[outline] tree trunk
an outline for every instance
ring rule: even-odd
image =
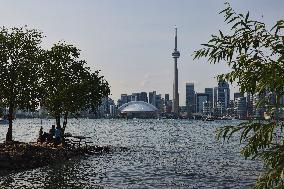
[[[55,116],[56,122],[56,126],[59,126],[61,129],[60,120],[60,114]]]
[[[64,117],[63,126],[62,133],[64,134],[65,133],[65,129],[67,124],[68,112],[65,112]]]
[[[6,136],[6,142],[10,142],[13,141],[12,132],[12,128],[13,114],[13,106],[10,106],[9,109],[8,116],[7,118],[9,122],[9,125],[8,130]]]

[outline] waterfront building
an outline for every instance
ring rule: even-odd
[[[218,116],[220,116],[221,117],[226,115],[226,110],[223,104],[223,103],[218,101],[216,105],[215,111],[215,115]]]
[[[234,100],[235,100],[240,97],[244,97],[244,95],[243,94],[239,92],[235,92],[234,95]]]
[[[172,102],[169,98],[169,94],[165,94],[164,104],[164,108],[163,112],[166,113],[171,113],[172,109]]]
[[[128,95],[126,94],[121,94],[121,99],[120,97],[121,103],[122,105],[128,102]]]
[[[179,101],[178,84],[178,75],[177,60],[180,56],[180,53],[177,49],[177,28],[175,28],[175,46],[173,54],[172,52],[172,56],[174,59],[174,75],[173,92],[173,105],[172,112],[178,115],[179,113]]]
[[[110,105],[110,117],[113,118],[116,116],[116,106],[114,105]]]
[[[203,113],[203,103],[208,102],[209,96],[208,94],[202,93],[196,93],[196,113]]]
[[[156,91],[152,91],[154,92],[149,92],[149,104],[153,104],[151,105],[156,106]]]
[[[120,107],[122,104],[121,99],[118,99],[117,102],[117,107]]]
[[[214,89],[213,94],[214,92],[213,97],[213,107],[216,108],[217,106],[218,98],[218,94],[217,96],[218,92],[218,87],[214,87]]]
[[[140,99],[139,100],[141,101],[148,102],[148,100],[147,93],[145,92],[141,92],[140,95]]]
[[[251,93],[247,93],[246,100],[247,98],[247,117],[252,117],[253,115],[253,111],[254,113],[253,108],[253,95]]]
[[[211,112],[214,106],[214,100],[213,96],[214,98],[213,88],[205,88],[205,94],[208,94],[208,104],[207,102],[206,106],[211,106],[209,107],[205,107],[211,110],[209,111]],[[211,116],[211,113],[210,114]]]
[[[111,105],[115,105],[114,101],[110,98],[108,97],[104,97],[103,99],[102,97],[101,104],[97,109],[96,114],[97,119],[98,118],[105,118],[109,117],[110,113],[110,107]]]
[[[130,103],[132,99],[132,95],[127,95],[127,104],[129,101]]]
[[[161,112],[163,112],[163,107],[164,103],[162,97],[161,99],[161,94],[159,94],[155,96],[155,105],[154,106]]]
[[[132,93],[131,97],[131,101],[140,101],[140,93]]]
[[[194,83],[186,83],[186,104],[188,116],[192,115],[192,113],[195,113],[195,96]]]
[[[246,97],[239,97],[235,99],[235,116],[239,119],[245,119],[247,116],[247,106]]]
[[[180,116],[185,118],[186,116],[187,118],[187,107],[185,106],[180,106]]]
[[[262,118],[264,117],[265,107],[261,106],[258,106],[258,103],[260,99],[264,98],[265,94],[254,94],[253,97],[253,116],[255,117]]]
[[[208,94],[208,99],[209,97],[208,102],[210,102],[212,105],[213,103],[213,88],[205,88],[205,94]]]
[[[151,104],[147,103],[143,101],[133,101],[125,104],[118,108],[118,113],[119,111],[120,116],[128,118],[157,118],[158,116],[158,109],[154,106]]]
[[[218,82],[217,93],[217,109],[220,109],[218,110],[217,111],[217,115],[220,116],[226,115],[226,110],[229,106],[230,100],[230,93],[229,84],[225,81],[223,80]],[[221,106],[223,107],[220,107]]]
[[[203,106],[202,111],[203,115],[209,115],[207,116],[211,115],[210,116],[213,114],[212,103],[208,101],[204,102],[203,101]]]
[[[165,94],[165,102],[166,104],[169,100],[169,94]]]
[[[168,101],[167,102],[167,103],[164,108],[164,112],[167,113],[171,113],[172,111],[172,101],[170,100]]]
[[[226,112],[227,110],[226,114],[227,112],[226,116],[230,116],[234,117],[235,115],[235,101],[234,100],[230,100],[228,108],[226,108]]]

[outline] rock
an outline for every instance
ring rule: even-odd
[[[63,161],[67,161],[71,159],[76,156],[91,155],[99,153],[110,152],[110,146],[93,146],[78,148],[69,148],[59,147],[55,148],[51,146],[42,145],[35,143],[30,144],[28,143],[24,143],[16,142],[18,143],[0,144],[0,170],[19,170],[24,169],[35,168],[45,166],[56,162]]]

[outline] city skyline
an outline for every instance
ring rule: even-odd
[[[117,101],[122,93],[131,93],[137,91],[157,91],[162,94],[169,93],[172,100],[173,64],[171,55],[173,40],[173,29],[175,24],[179,29],[179,49],[182,53],[179,62],[179,80],[180,106],[185,105],[185,85],[189,82],[194,82],[198,92],[207,87],[216,86],[217,81],[214,77],[218,74],[228,71],[228,67],[222,64],[216,65],[209,65],[204,59],[192,61],[191,53],[201,47],[201,44],[207,42],[211,34],[215,34],[219,29],[226,31],[227,27],[222,16],[217,13],[224,8],[224,1],[190,1],[182,0],[177,3],[169,0],[147,1],[137,1],[123,0],[118,2],[113,0],[105,1],[69,1],[65,0],[59,1],[38,1],[34,0],[18,1],[3,1],[0,9],[1,23],[4,27],[22,26],[26,25],[31,28],[39,29],[47,36],[44,40],[44,46],[48,48],[59,40],[64,40],[68,43],[73,44],[83,51],[81,58],[86,60],[91,69],[99,69],[111,85],[111,98]],[[242,1],[229,1],[236,11],[245,13],[249,11],[252,18],[265,22],[270,26],[274,25],[275,21],[284,17],[282,9],[284,2],[275,0],[273,4],[263,0]],[[231,87],[232,93],[239,90]]]

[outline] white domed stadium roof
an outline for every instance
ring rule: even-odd
[[[132,101],[130,102],[129,102],[125,104],[124,104],[120,107],[118,109],[121,113],[140,112],[155,112],[159,110],[154,106],[151,104],[147,103],[143,101]]]

